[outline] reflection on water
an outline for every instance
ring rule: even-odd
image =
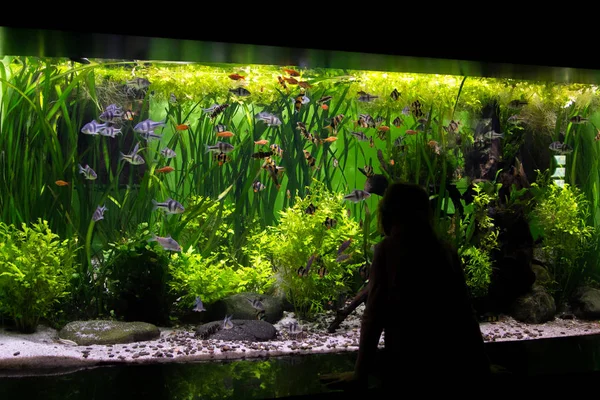
[[[171,364],[135,365],[87,369],[64,375],[11,378],[0,378],[0,398],[5,399],[84,400],[121,399],[206,399],[218,399],[227,398],[246,399],[269,398],[322,393],[328,390],[318,381],[319,374],[351,370],[354,366],[355,353],[339,354],[309,355],[298,357],[282,357],[258,360],[243,360],[228,362],[175,363]]]

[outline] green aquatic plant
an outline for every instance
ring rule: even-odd
[[[261,255],[270,260],[275,272],[277,289],[285,294],[297,313],[304,318],[310,318],[323,310],[323,306],[329,301],[336,300],[341,292],[348,291],[351,278],[359,266],[365,263],[363,249],[362,230],[356,222],[348,216],[343,203],[343,194],[328,191],[322,182],[314,181],[310,189],[310,194],[282,212],[278,224],[254,235],[250,238],[248,247],[254,247],[260,251]],[[338,254],[341,245],[349,240],[349,245],[340,258]],[[331,219],[336,221],[334,226],[328,228],[326,222]]]
[[[498,228],[494,225],[493,220],[488,213],[488,207],[497,199],[497,191],[501,184],[487,183],[480,182],[472,187],[475,192],[472,203],[464,205],[464,214],[461,218],[457,218],[456,229],[457,234],[458,252],[464,267],[467,283],[475,297],[482,297],[486,295],[491,282],[492,270],[492,264],[491,253],[498,248]]]
[[[567,299],[572,292],[583,280],[590,271],[586,271],[585,254],[591,249],[598,232],[593,226],[588,224],[589,210],[589,203],[580,189],[567,183],[562,187],[555,184],[548,178],[548,174],[543,174],[538,171],[538,180],[532,184],[536,198],[536,204],[533,211],[533,222],[542,232],[543,250],[549,260],[548,271],[553,281],[548,289],[552,291],[559,303]]]
[[[59,302],[68,296],[72,281],[77,270],[74,254],[77,248],[77,239],[60,240],[59,236],[51,231],[47,221],[39,219],[36,223],[28,224],[23,223],[20,228],[0,222],[0,314],[6,314],[14,320],[19,331],[26,333],[31,333],[35,331],[40,318],[50,317]]]
[[[171,305],[174,299],[168,292],[170,252],[166,251],[157,243],[147,241],[152,237],[152,233],[147,223],[141,223],[135,232],[114,242],[109,243],[108,248],[102,252],[102,258],[91,272],[90,279],[95,289],[95,297],[99,314],[109,313],[114,314],[116,318],[128,321],[141,321],[163,325],[168,324]]]
[[[170,292],[179,299],[176,306],[181,309],[191,309],[197,296],[201,298],[204,304],[210,304],[229,295],[242,292],[269,293],[274,283],[274,279],[272,275],[271,266],[266,262],[257,257],[250,257],[255,262],[249,266],[241,266],[226,253],[216,252],[204,257],[191,249],[173,256],[169,266],[171,277],[169,281]]]

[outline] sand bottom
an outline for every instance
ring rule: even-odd
[[[194,337],[194,327],[160,328],[160,339],[126,344],[77,346],[60,343],[56,330],[41,325],[35,334],[24,334],[0,329],[0,375],[13,375],[32,370],[87,367],[100,365],[125,363],[134,364],[256,358],[305,354],[347,352],[357,351],[360,332],[360,317],[364,308],[362,304],[341,325],[336,333],[328,333],[325,328],[334,317],[333,311],[323,314],[313,323],[300,323],[303,329],[299,335],[290,335],[286,327],[289,322],[294,320],[294,313],[285,313],[285,317],[274,325],[278,331],[277,339],[266,342],[234,342],[218,340],[202,340]],[[599,321],[564,320],[558,319],[542,324],[532,325],[519,322],[510,317],[502,316],[498,322],[480,323],[485,342],[529,340],[544,338],[600,334],[600,325]],[[380,346],[384,345],[382,335]]]

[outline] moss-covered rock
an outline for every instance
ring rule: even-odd
[[[283,316],[283,310],[284,306],[282,298],[277,297],[264,294],[248,293],[238,293],[240,294],[231,295],[215,302],[207,307],[207,311],[205,316],[205,320],[216,320],[224,318],[225,315],[232,315],[235,319],[255,320],[259,319],[258,310],[254,308],[248,299],[252,300],[256,299],[260,300],[264,309],[264,321],[274,323],[280,320]]]
[[[265,321],[257,320],[236,320],[231,320],[233,325],[232,329],[223,329],[223,321],[215,321],[199,326],[196,330],[196,336],[202,339],[210,339],[232,341],[241,341],[260,342],[272,340],[276,338],[277,332],[276,328],[271,324]]]
[[[534,286],[534,289],[529,293],[518,298],[514,303],[511,315],[518,321],[531,324],[540,324],[554,319],[554,315],[556,314],[556,305],[553,297],[545,291],[543,287],[539,286]]]
[[[73,341],[82,346],[97,344],[104,345],[129,343],[156,339],[160,337],[160,330],[154,325],[143,322],[126,322],[102,320],[94,320],[90,321],[74,321],[69,323],[59,331],[59,338]]]

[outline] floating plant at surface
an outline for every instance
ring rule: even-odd
[[[281,212],[279,223],[253,236],[249,242],[249,247],[258,246],[271,261],[277,281],[278,288],[285,293],[299,315],[309,318],[322,310],[326,302],[337,299],[340,293],[346,290],[351,276],[360,265],[364,264],[364,255],[362,249],[362,230],[354,220],[348,217],[343,200],[343,193],[333,193],[328,191],[321,182],[315,181],[311,186],[309,195],[299,201],[293,206]]]

